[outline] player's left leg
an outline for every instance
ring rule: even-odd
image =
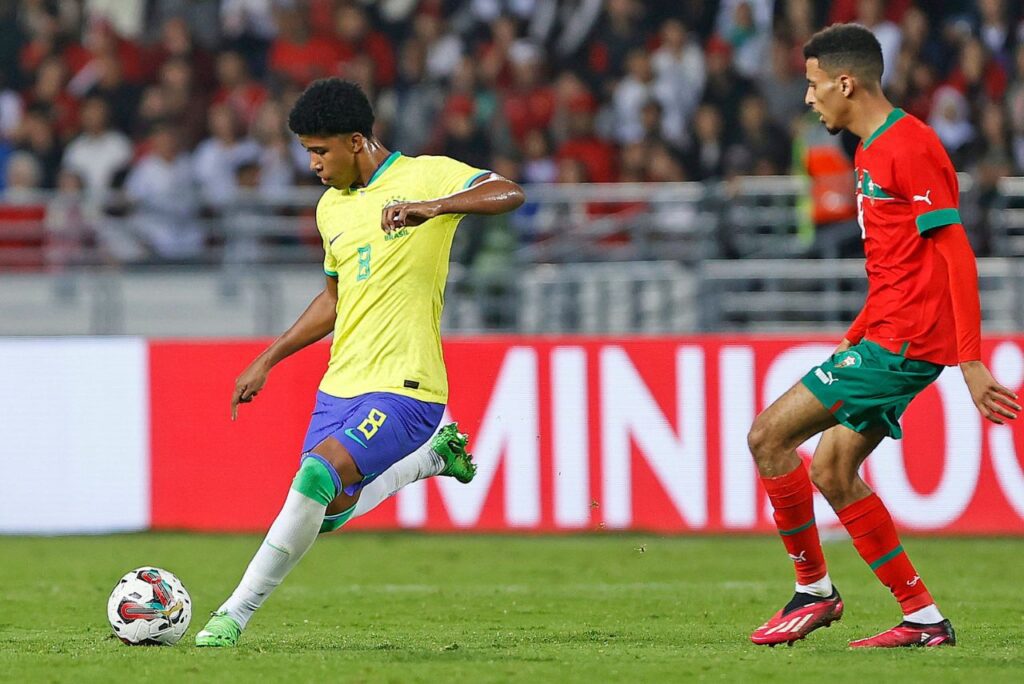
[[[400,460],[375,479],[362,487],[355,498],[343,492],[328,506],[321,529],[321,533],[334,531],[350,520],[365,515],[406,486],[416,481],[434,476],[451,476],[464,483],[470,482],[476,474],[476,465],[472,460],[472,455],[467,451],[468,435],[459,432],[457,424],[451,423],[440,428],[436,434],[412,453]]]
[[[857,432],[844,425],[838,425],[824,433],[812,461],[811,478],[836,512],[849,533],[858,552],[900,604],[905,618],[901,624],[874,637],[851,642],[851,647],[933,646],[943,644],[955,644],[955,636],[949,621],[943,618],[926,587],[903,549],[890,514],[878,496],[874,494],[859,474],[860,465],[890,431],[884,426],[870,428]]]

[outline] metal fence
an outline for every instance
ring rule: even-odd
[[[619,333],[843,329],[863,304],[865,284],[862,259],[807,259],[809,246],[799,228],[803,181],[785,178],[740,178],[729,183],[691,184],[560,185],[528,188],[529,204],[511,217],[466,220],[457,235],[443,325],[448,332]],[[0,335],[133,334],[156,336],[243,336],[276,334],[294,320],[324,283],[319,268],[322,251],[311,212],[320,190],[307,188],[279,197],[253,196],[200,220],[206,241],[195,255],[166,259],[145,250],[129,259],[110,246],[123,236],[143,243],[132,213],[83,212],[66,198],[52,196],[0,210]],[[962,178],[964,223],[985,225],[987,245],[1001,256],[979,259],[985,328],[1002,331],[1024,330],[1024,178],[1007,178],[981,202],[977,188]]]

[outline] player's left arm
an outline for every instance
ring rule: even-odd
[[[906,151],[893,162],[898,193],[910,206],[918,233],[922,238],[931,240],[946,263],[956,333],[959,365],[976,407],[985,418],[997,424],[1003,424],[1003,418],[1014,419],[1021,407],[1016,403],[1017,395],[997,382],[981,360],[981,313],[976,262],[959,214],[959,189],[955,168],[937,136],[931,130],[906,147]]]
[[[950,224],[929,231],[929,236],[946,262],[956,330],[959,365],[976,407],[985,418],[997,424],[1003,424],[1003,418],[1014,419],[1021,408],[1016,401],[1017,395],[996,381],[980,358],[980,327],[981,315],[977,269],[974,255],[963,227],[959,224]]]
[[[476,178],[466,189],[433,199],[421,201],[396,203],[384,208],[381,221],[382,229],[386,232],[391,232],[407,226],[414,226],[441,215],[450,214],[464,215],[470,214],[496,215],[515,210],[525,202],[525,193],[518,184],[494,173],[485,173]]]

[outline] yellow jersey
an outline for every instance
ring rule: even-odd
[[[442,215],[416,226],[385,234],[381,227],[382,210],[391,203],[434,199],[464,190],[486,172],[444,156],[407,157],[395,151],[383,162],[364,188],[328,189],[317,203],[316,220],[325,251],[324,272],[338,279],[337,317],[329,364],[319,389],[333,396],[348,398],[371,392],[390,392],[429,402],[447,403],[448,386],[439,333],[453,235],[463,215]]]

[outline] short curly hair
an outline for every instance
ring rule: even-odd
[[[330,136],[358,132],[370,138],[374,122],[374,113],[367,97],[358,84],[337,78],[316,80],[309,85],[296,101],[289,115],[288,124],[291,131],[297,135],[316,136]]]
[[[839,70],[848,70],[855,75],[865,79],[869,87],[880,81],[884,66],[881,48],[878,40],[867,27],[857,24],[834,24],[813,35],[803,48],[804,59],[817,58],[821,68],[832,76]]]

